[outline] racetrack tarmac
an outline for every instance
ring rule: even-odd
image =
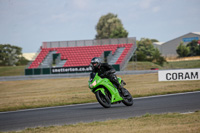
[[[188,112],[192,112],[200,110],[200,91],[195,92],[181,93],[175,94],[163,95],[147,97],[138,98],[134,98],[134,105],[129,107],[122,104],[124,103],[112,105],[111,108],[104,109],[99,103],[93,103],[73,105],[53,107],[42,108],[22,110],[16,111],[4,112],[0,112],[0,131],[6,131],[21,130],[26,128],[42,126],[60,125],[69,124],[73,124],[81,122],[85,122],[102,121],[113,119],[128,118],[143,115],[147,113],[154,114],[158,114],[172,112],[178,112],[183,113]]]

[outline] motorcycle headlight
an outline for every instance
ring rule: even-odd
[[[96,80],[91,84],[90,85],[91,89],[92,88],[97,84],[96,81]]]

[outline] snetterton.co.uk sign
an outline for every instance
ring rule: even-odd
[[[200,69],[180,69],[178,70],[164,70],[158,71],[158,77],[159,81],[174,81],[189,80],[200,80]]]

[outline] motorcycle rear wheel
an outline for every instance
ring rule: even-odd
[[[109,98],[107,97],[109,96],[104,95],[101,91],[97,91],[95,94],[98,101],[104,108],[110,108],[111,107],[111,103]]]
[[[129,91],[124,88],[125,90],[123,91],[127,91],[128,95],[128,96],[122,98],[125,100],[122,101],[124,105],[125,104],[127,106],[132,106],[133,104],[133,100],[132,96],[129,92]]]

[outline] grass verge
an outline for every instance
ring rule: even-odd
[[[187,114],[174,113],[162,114],[158,114],[154,115],[150,114],[146,114],[140,117],[135,117],[127,119],[112,120],[108,120],[103,122],[81,123],[72,125],[56,126],[45,127],[29,128],[25,130],[21,131],[18,131],[18,133],[27,133],[25,132],[33,133],[37,132],[38,133],[44,133],[55,132],[64,133],[68,132],[73,133],[92,133],[94,132],[103,133],[107,132],[112,133],[119,133],[123,132],[130,133],[136,132],[137,133],[186,133],[199,133],[200,129],[200,112],[198,111],[193,113]]]
[[[165,63],[164,64],[163,66],[160,66],[154,63],[150,62],[129,62],[126,68],[124,69],[127,70],[150,70],[152,68],[158,68],[162,70],[165,69],[177,69],[182,68],[180,69],[195,68],[199,68],[200,64],[200,60],[191,60],[187,61],[177,61]]]
[[[81,78],[76,78],[48,79],[36,80],[14,81],[0,81],[0,111],[11,111],[15,110],[33,108],[54,106],[74,104],[81,103],[95,102],[97,101],[94,95],[88,87],[88,77]],[[158,82],[158,74],[154,73],[153,74],[131,75],[126,75],[120,76],[127,84],[125,87],[129,90],[133,97],[149,96],[153,95],[168,94],[174,93],[181,92],[195,91],[200,90],[200,81],[178,81],[162,82]]]
[[[25,73],[24,74],[25,68],[27,66],[4,66],[6,67],[1,66],[0,69],[0,76],[15,76],[24,75]]]

